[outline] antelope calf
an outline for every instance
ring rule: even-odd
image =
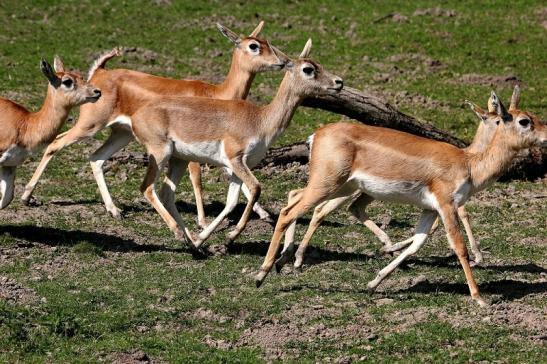
[[[215,85],[196,80],[174,80],[125,69],[105,70],[106,61],[121,53],[116,49],[104,54],[96,60],[89,71],[88,80],[102,89],[103,96],[99,103],[81,106],[79,119],[72,129],[60,135],[47,148],[40,163],[26,187],[22,199],[27,204],[39,179],[53,155],[65,147],[94,135],[106,127],[112,128],[110,136],[97,151],[90,156],[91,166],[107,211],[114,217],[121,218],[121,211],[114,203],[107,187],[102,168],[105,161],[133,140],[131,125],[132,116],[141,105],[166,97],[195,96],[219,99],[246,99],[255,75],[260,72],[279,70],[283,68],[285,60],[280,59],[273,51],[268,41],[258,38],[265,22],[260,22],[249,36],[242,39],[236,33],[217,23],[218,29],[235,45],[230,69],[223,83]],[[191,180],[194,188],[200,226],[205,226],[205,217],[203,207],[199,164],[193,162],[189,165]],[[269,214],[258,205],[255,209],[261,218],[268,218]],[[180,176],[172,175],[169,180],[176,181]],[[161,196],[168,195],[165,191]]]
[[[310,173],[307,188],[286,207],[282,209],[264,262],[256,278],[256,283],[259,287],[273,266],[282,235],[297,218],[324,201],[345,196],[360,190],[368,202],[374,199],[412,204],[424,208],[410,246],[381,271],[368,285],[369,290],[373,290],[407,257],[416,253],[424,243],[437,215],[441,217],[451,246],[455,252],[463,268],[472,298],[481,305],[486,305],[481,298],[469,264],[467,251],[458,223],[458,207],[463,205],[471,195],[485,188],[496,180],[519,151],[541,143],[547,143],[547,128],[534,115],[518,109],[518,98],[513,99],[508,112],[496,95],[492,93],[492,104],[495,112],[486,113],[484,117],[498,124],[491,141],[485,150],[477,152],[463,150],[446,143],[435,141],[390,129],[339,122],[321,128],[315,133],[310,159]]]
[[[22,106],[10,100],[0,98],[0,153],[0,191],[1,195],[0,209],[7,207],[13,199],[14,183],[16,168],[24,162],[29,155],[53,140],[66,120],[72,108],[87,103],[93,103],[100,99],[101,91],[81,78],[80,74],[65,71],[62,61],[59,57],[55,57],[54,65],[55,71],[47,61],[41,59],[40,66],[42,72],[49,82],[46,97],[42,107],[38,112],[30,112]]]
[[[392,252],[400,250],[412,243],[413,238],[394,244],[386,233],[372,221],[368,217],[365,210],[370,201],[370,196],[364,194],[359,190],[350,195],[332,199],[324,202],[315,207],[313,215],[308,228],[300,244],[295,257],[294,268],[300,268],[303,262],[305,251],[314,233],[326,216],[352,199],[348,210],[370,230],[375,234],[384,245],[381,250],[385,252]],[[466,102],[479,118],[480,122],[472,142],[468,147],[463,149],[469,153],[477,153],[486,150],[495,132],[497,125],[495,121],[486,117],[486,113],[478,106],[466,100]],[[291,259],[294,252],[294,239],[296,224],[296,219],[285,233],[285,241],[282,253],[276,262],[276,270],[279,271]],[[462,221],[474,256],[475,263],[482,263],[483,257],[478,243],[474,238],[468,216],[463,205],[458,208],[458,215]],[[303,189],[289,191],[288,198],[289,204],[305,190]],[[519,96],[520,89],[516,85],[513,95],[513,99]],[[489,112],[494,112],[491,100],[489,100]],[[439,220],[438,216],[431,231],[435,230]],[[314,140],[312,135],[310,141]]]
[[[244,228],[249,218],[252,207],[258,198],[261,190],[259,183],[250,170],[260,162],[270,146],[287,128],[296,109],[304,98],[328,92],[339,92],[343,86],[342,79],[332,75],[316,62],[308,58],[311,47],[311,39],[309,39],[298,60],[290,61],[285,65],[286,72],[276,95],[270,104],[262,106],[240,100],[222,100],[199,98],[172,98],[150,103],[140,108],[132,117],[132,127],[137,140],[145,146],[149,156],[150,163],[141,190],[146,198],[158,212],[177,237],[185,239],[198,247],[207,239],[222,220],[235,208],[242,183],[248,186],[251,194],[243,214],[236,227],[227,235],[230,241],[235,239]],[[186,228],[177,210],[172,197],[165,198],[166,207],[158,198],[155,191],[156,180],[164,165],[168,163],[170,170],[183,171],[189,161],[193,161],[226,167],[231,171],[230,183],[225,207],[217,218],[193,240],[190,233]]]

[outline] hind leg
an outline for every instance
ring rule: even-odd
[[[401,264],[405,259],[414,254],[421,248],[426,241],[428,234],[437,215],[437,211],[424,210],[417,225],[412,244],[377,274],[376,278],[368,283],[367,286],[370,291],[375,290],[377,286]]]
[[[0,209],[3,209],[9,205],[13,199],[14,193],[14,183],[16,167],[14,166],[0,166],[0,194],[2,195],[0,201]]]
[[[322,222],[326,216],[332,212],[337,209],[351,199],[352,195],[350,194],[354,191],[348,191],[348,195],[335,198],[323,203],[322,203],[315,207],[313,216],[308,228],[296,252],[295,256],[295,260],[294,267],[299,268],[302,266],[305,252],[309,243],[315,232]]]
[[[90,164],[97,184],[106,209],[114,218],[121,218],[121,211],[114,203],[108,189],[104,175],[103,166],[106,160],[107,160],[114,154],[120,150],[133,140],[133,136],[130,130],[125,129],[122,127],[113,127],[109,137],[100,148],[95,151],[90,157]]]
[[[371,220],[366,212],[366,207],[375,199],[363,193],[349,206],[349,211],[359,220],[384,244],[384,248],[389,248],[392,244],[391,240],[387,234],[374,222]]]

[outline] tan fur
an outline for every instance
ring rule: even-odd
[[[256,73],[265,71],[282,69],[283,65],[282,53],[273,51],[268,41],[256,37],[262,28],[262,21],[253,32],[254,36],[241,39],[230,39],[237,43],[232,56],[232,62],[229,73],[223,83],[216,85],[197,80],[174,80],[125,69],[105,70],[104,65],[106,61],[119,53],[117,49],[108,52],[95,61],[89,73],[91,82],[102,89],[104,95],[97,104],[81,106],[79,119],[73,128],[50,144],[32,178],[27,185],[22,198],[24,202],[28,202],[41,175],[54,154],[65,147],[93,135],[121,116],[131,117],[139,107],[148,102],[155,102],[167,97],[195,96],[222,99],[243,99],[247,97],[252,82]],[[120,217],[120,210],[115,206],[107,189],[102,172],[102,163],[114,153],[129,143],[133,138],[129,129],[123,125],[113,124],[111,137],[90,158],[94,174],[98,184],[107,209],[114,217]],[[252,42],[260,45],[259,55],[253,55],[248,48]],[[201,201],[201,185],[194,185],[196,193]],[[231,32],[235,38],[239,36],[218,24],[223,32]],[[199,173],[199,168],[193,166],[192,173]],[[192,181],[198,181],[199,177],[193,177]],[[204,215],[200,219],[204,225]],[[198,210],[203,211],[203,206]]]
[[[47,62],[42,61],[41,65],[42,71],[49,80],[46,97],[40,110],[36,112],[30,112],[22,106],[10,100],[0,98],[0,122],[2,126],[0,130],[0,167],[4,173],[10,168],[9,177],[2,173],[2,200],[0,204],[0,208],[4,208],[10,203],[13,196],[6,196],[6,192],[13,188],[13,180],[16,167],[22,164],[29,155],[53,140],[67,118],[71,108],[85,103],[97,101],[101,94],[99,89],[83,80],[78,73],[66,72],[60,58],[56,57],[55,62],[56,73]],[[72,86],[66,87],[65,82],[70,82]],[[17,153],[18,157],[13,155]]]
[[[350,195],[361,188],[357,176],[367,176],[377,185],[371,185],[375,191],[389,191],[379,198],[418,205],[424,209],[413,243],[397,258],[379,273],[376,279],[369,283],[369,288],[373,289],[407,257],[415,253],[425,241],[424,235],[430,230],[436,212],[440,215],[444,223],[448,238],[463,267],[472,297],[480,304],[484,303],[481,299],[467,259],[467,251],[457,221],[458,205],[463,205],[472,194],[486,187],[508,166],[518,151],[547,141],[547,128],[532,114],[513,108],[507,113],[499,100],[493,97],[496,113],[487,114],[488,122],[498,123],[490,143],[483,151],[473,152],[462,150],[448,144],[389,129],[345,123],[331,124],[320,129],[315,133],[310,163],[310,175],[307,187],[282,210],[267,254],[257,278],[257,285],[261,284],[273,265],[282,234],[301,215],[324,201]],[[467,193],[460,198],[457,193],[462,185],[468,185]],[[527,122],[522,120],[530,120],[530,126],[521,126]]]
[[[342,87],[342,80],[326,72],[320,65],[309,59],[300,59],[289,63],[288,69],[276,95],[269,105],[258,106],[246,101],[197,98],[165,98],[160,102],[150,103],[140,108],[133,116],[132,128],[137,140],[145,146],[152,160],[141,189],[145,196],[156,209],[177,237],[183,236],[197,247],[207,239],[215,228],[234,207],[232,198],[238,194],[242,181],[250,189],[251,197],[243,214],[235,229],[229,235],[229,239],[233,240],[241,233],[249,218],[250,210],[260,194],[260,185],[250,171],[252,167],[259,163],[269,147],[287,127],[298,105],[306,97],[328,92],[338,92]],[[227,167],[233,171],[232,181],[226,207],[216,220],[203,231],[194,242],[177,214],[172,197],[168,198],[166,209],[154,194],[155,180],[164,164],[173,159],[188,161],[200,160],[198,158],[211,164]],[[305,71],[313,69],[313,75],[306,75]]]

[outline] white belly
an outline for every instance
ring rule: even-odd
[[[356,184],[357,188],[374,198],[378,200],[406,203],[415,205],[425,209],[438,210],[438,204],[436,199],[426,186],[421,183],[412,181],[395,181],[383,179],[378,177],[362,173],[356,173],[350,177],[348,182]]]
[[[109,127],[114,126],[114,125],[123,127],[129,130],[131,130],[132,124],[131,118],[129,116],[125,115],[118,115],[115,119],[109,122],[108,121],[107,127]]]
[[[223,142],[219,140],[220,141],[213,141],[190,143],[179,141],[174,141],[174,154],[179,158],[187,160],[202,163],[200,164],[206,163],[219,166],[229,166],[229,162],[224,151],[224,147]]]
[[[0,165],[7,166],[16,166],[21,165],[24,161],[31,153],[31,151],[16,145],[12,145],[4,152],[0,158]]]

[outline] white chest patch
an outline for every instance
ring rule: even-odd
[[[465,181],[454,191],[453,195],[455,203],[459,206],[463,205],[467,201],[470,196],[471,189],[471,185],[469,181]]]
[[[130,130],[132,126],[132,122],[130,117],[126,115],[118,115],[115,119],[109,122],[108,121],[107,127],[114,126],[112,125],[122,126]]]
[[[266,140],[262,139],[253,139],[249,144],[246,149],[245,153],[247,157],[246,162],[249,168],[252,168],[259,164],[260,162],[266,154],[269,148],[269,144]]]
[[[356,184],[359,189],[378,200],[408,203],[424,208],[434,210],[438,210],[438,204],[436,199],[426,186],[418,182],[410,181],[403,181],[389,180],[359,172],[354,174],[349,178],[348,182]]]
[[[224,166],[229,165],[229,162],[224,151],[224,145],[222,141],[212,141],[192,143],[188,143],[176,140],[174,143],[174,154],[181,158],[201,163],[207,163],[218,166]]]
[[[23,163],[24,161],[31,153],[29,150],[16,145],[12,145],[1,155],[0,160],[0,165],[9,166],[17,166]]]

